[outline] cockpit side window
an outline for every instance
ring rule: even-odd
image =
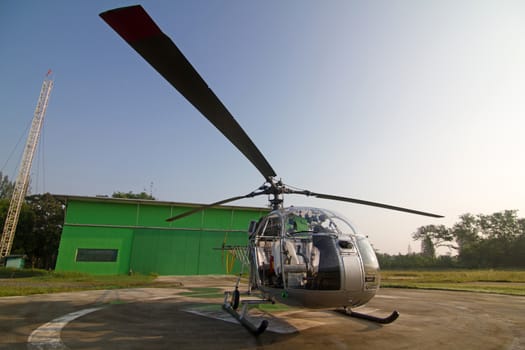
[[[276,237],[280,236],[281,230],[281,221],[280,217],[272,217],[268,219],[266,224],[262,235],[266,237]]]

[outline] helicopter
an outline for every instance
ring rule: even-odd
[[[262,299],[240,301],[239,285],[241,273],[233,291],[225,293],[223,308],[252,333],[257,336],[266,330],[268,323],[265,319],[256,327],[246,316],[248,306],[266,302],[276,302],[309,308],[342,308],[342,312],[350,316],[381,323],[390,323],[396,320],[399,314],[395,310],[385,318],[351,311],[351,308],[366,304],[374,297],[380,286],[379,264],[373,248],[365,235],[359,234],[349,221],[333,211],[310,207],[283,207],[283,195],[293,194],[346,202],[437,218],[444,216],[417,210],[343,196],[319,193],[292,187],[277,179],[277,175],[269,163],[235,119],[175,44],[157,25],[145,10],[139,5],[111,9],[101,13],[100,17],[114,30],[229,140],[256,168],[264,178],[264,184],[248,194],[232,197],[199,207],[166,220],[173,221],[212,207],[243,199],[264,195],[268,196],[272,211],[258,220],[250,223],[248,246],[224,246],[220,249],[234,251],[241,261],[250,268],[249,291],[256,289],[261,292]],[[238,311],[239,304],[243,305],[242,311]]]

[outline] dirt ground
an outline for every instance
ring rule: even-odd
[[[167,281],[183,283],[181,288],[145,288],[35,295],[27,297],[0,297],[0,349],[244,349],[277,349],[286,348],[317,349],[321,348],[338,349],[525,349],[525,297],[518,297],[475,293],[394,289],[384,289],[366,306],[355,311],[385,316],[396,308],[400,313],[400,318],[390,325],[380,325],[346,316],[331,310],[315,310],[288,308],[279,308],[270,312],[250,312],[251,317],[256,323],[266,318],[270,323],[269,330],[255,338],[220,308],[223,290],[231,290],[235,278],[215,276],[193,276],[189,277],[164,277]]]

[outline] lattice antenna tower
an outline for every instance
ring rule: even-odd
[[[0,258],[4,258],[10,254],[21,208],[26,195],[29,183],[31,166],[42,128],[44,118],[53,84],[51,76],[51,70],[49,70],[44,80],[33,118],[31,128],[27,140],[18,174],[16,180],[13,192],[5,222],[0,242]]]

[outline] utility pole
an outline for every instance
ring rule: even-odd
[[[10,254],[21,208],[28,189],[30,175],[30,171],[36,147],[38,143],[49,98],[53,85],[53,81],[51,77],[51,70],[49,70],[44,80],[33,118],[31,127],[25,147],[18,175],[16,179],[15,185],[0,241],[0,259],[4,258]]]

